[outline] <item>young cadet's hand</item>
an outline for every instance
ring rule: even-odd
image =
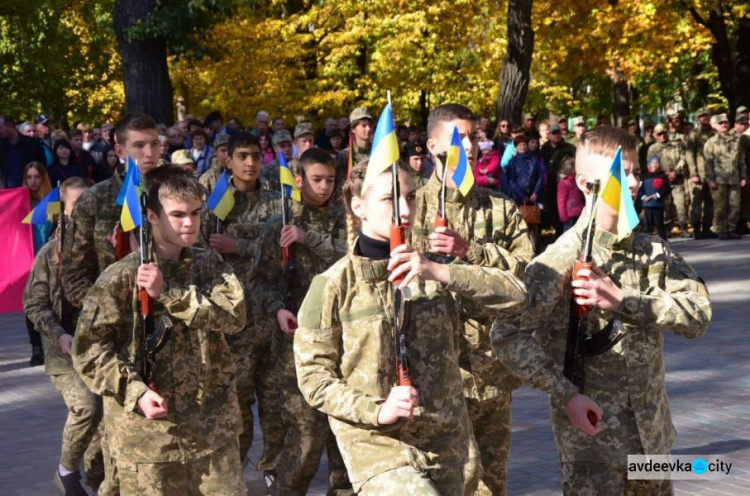
[[[281,331],[290,337],[294,336],[297,325],[297,320],[295,315],[291,311],[282,308],[277,311],[276,317]]]
[[[577,393],[570,399],[565,408],[565,411],[572,425],[588,435],[593,436],[597,434],[601,431],[601,421],[603,412],[594,400],[585,395]],[[591,411],[596,418],[596,422],[593,426],[589,415]]]
[[[291,245],[296,242],[302,244],[306,244],[306,232],[298,226],[286,225],[281,230],[280,244],[283,248]]]
[[[210,247],[221,254],[238,254],[238,244],[237,239],[226,234],[211,234],[209,240]]]
[[[155,263],[147,263],[139,266],[137,274],[137,282],[138,286],[146,290],[151,298],[157,298],[162,293],[164,285],[163,275]]]
[[[138,405],[146,418],[150,420],[163,418],[167,416],[168,412],[166,401],[157,393],[150,389],[142,395],[138,401]]]
[[[470,244],[465,240],[456,232],[445,227],[437,227],[433,233],[428,236],[432,252],[437,253],[454,256],[462,259],[468,252]]]
[[[620,306],[623,298],[623,292],[599,267],[594,267],[593,270],[585,269],[578,270],[578,276],[587,279],[572,281],[573,291],[576,296],[576,304],[595,307],[605,310],[614,311]]]
[[[394,423],[400,418],[413,418],[413,409],[419,405],[419,395],[415,388],[411,386],[394,386],[391,390],[387,399],[381,406],[377,418],[378,424],[382,425],[386,425]]]
[[[388,265],[388,269],[391,273],[388,279],[391,283],[404,274],[404,279],[399,287],[404,287],[410,283],[415,277],[420,277],[424,280],[434,280],[446,284],[450,281],[450,272],[446,265],[436,263],[431,261],[421,254],[404,244],[397,247],[391,252],[391,257]]]
[[[70,355],[72,350],[73,338],[70,334],[64,333],[58,339],[58,343],[63,353]]]

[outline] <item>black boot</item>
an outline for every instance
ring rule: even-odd
[[[680,237],[685,239],[692,238],[693,236],[688,230],[688,225],[683,223],[680,227],[681,231]]]
[[[88,494],[80,482],[81,476],[79,471],[76,471],[64,476],[60,475],[59,470],[57,470],[55,475],[54,482],[55,488],[56,486],[58,496],[88,496]]]
[[[30,367],[34,367],[44,365],[44,357],[42,347],[34,345],[32,348],[32,354],[29,365]]]

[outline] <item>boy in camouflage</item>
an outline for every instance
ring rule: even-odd
[[[428,148],[435,159],[435,170],[426,185],[417,191],[414,227],[411,233],[411,243],[419,252],[434,253],[480,266],[508,270],[522,278],[524,267],[533,257],[534,249],[527,226],[514,203],[501,193],[489,189],[475,187],[465,196],[456,189],[448,173],[446,195],[446,216],[450,228],[433,226],[438,212],[441,186],[444,175],[444,154],[449,148],[455,126],[461,135],[469,164],[473,167],[478,153],[475,116],[468,108],[453,103],[434,108],[428,119]],[[467,495],[505,495],[506,469],[510,447],[511,393],[521,382],[508,372],[493,355],[489,334],[494,316],[487,316],[469,299],[459,297],[463,331],[460,338],[460,365],[473,433],[470,455],[465,474]]]
[[[357,165],[342,189],[352,231],[349,254],[324,273],[315,277],[298,315],[299,327],[295,334],[294,349],[299,387],[309,404],[329,415],[329,422],[339,444],[355,492],[382,496],[406,494],[455,496],[463,493],[463,468],[468,456],[470,425],[462,390],[458,343],[461,330],[457,305],[450,292],[474,299],[479,310],[487,314],[516,314],[525,308],[527,293],[513,271],[458,263],[438,264],[402,244],[390,252],[389,239],[394,200],[399,202],[402,224],[407,231],[413,226],[415,210],[415,186],[407,166],[399,167],[401,198],[393,198],[391,171],[378,175],[366,191],[361,191],[367,161]],[[406,299],[404,328],[409,344],[410,376],[414,386],[396,385],[396,359],[393,340],[394,292],[391,282],[403,276],[400,288]],[[359,223],[360,237],[353,239],[353,227]]]
[[[86,493],[81,484],[79,468],[81,461],[85,461],[86,481],[96,492],[104,477],[104,470],[101,449],[101,441],[98,431],[101,418],[101,399],[89,391],[75,372],[70,355],[74,329],[65,329],[63,322],[63,296],[60,278],[60,228],[55,236],[42,247],[37,255],[24,292],[24,307],[28,317],[42,334],[47,352],[45,363],[45,372],[62,396],[68,409],[68,415],[63,431],[60,463],[54,481],[60,494],[81,495]],[[86,189],[86,182],[81,177],[71,177],[60,185],[60,196],[64,207],[63,216],[69,217],[78,198]],[[61,217],[60,225],[66,221]]]
[[[208,238],[210,247],[222,255],[223,259],[231,266],[245,287],[249,287],[255,263],[255,253],[262,227],[269,218],[281,212],[279,190],[269,190],[261,176],[262,161],[260,143],[256,137],[246,131],[233,134],[228,145],[229,158],[228,167],[232,174],[231,185],[235,200],[234,207],[222,223],[222,233],[215,233],[216,222],[205,211],[203,219],[203,233]],[[237,369],[237,391],[243,422],[243,431],[240,437],[240,454],[244,462],[253,440],[253,418],[252,407],[257,392],[259,404],[259,414],[264,443],[264,453],[257,469],[267,472],[272,472],[282,445],[285,431],[279,409],[276,379],[273,374],[274,358],[271,352],[271,332],[276,328],[275,319],[266,318],[249,319],[245,330],[227,338]]]
[[[644,234],[630,234],[622,239],[618,238],[616,211],[601,201],[596,212],[596,228],[593,234],[593,270],[582,269],[577,274],[587,280],[571,282],[573,264],[580,252],[589,214],[582,215],[577,224],[528,266],[525,275],[530,305],[516,326],[493,326],[493,346],[504,365],[523,378],[526,383],[549,394],[553,430],[562,466],[563,491],[567,495],[659,495],[672,493],[671,480],[627,480],[627,455],[668,455],[675,436],[666,392],[662,351],[664,330],[689,338],[697,338],[705,332],[711,317],[711,307],[705,285],[692,268],[662,239]],[[593,195],[586,184],[596,179],[605,181],[618,145],[622,147],[622,161],[631,195],[638,191],[636,139],[623,130],[607,127],[600,127],[588,132],[581,140],[576,157],[576,182],[585,195],[589,213]],[[572,296],[578,304],[591,306],[589,322],[599,328],[614,319],[623,325],[625,335],[612,349],[585,361],[585,396],[562,373]],[[596,413],[596,423],[592,424],[587,418],[588,411]]]
[[[86,297],[73,344],[73,364],[88,388],[104,397],[104,416],[117,428],[110,432],[109,447],[118,464],[121,495],[151,494],[158,495],[192,494],[245,495],[245,488],[239,456],[238,435],[242,431],[235,387],[235,367],[224,335],[239,332],[246,323],[245,300],[242,286],[227,264],[214,252],[193,247],[200,233],[201,189],[193,174],[176,166],[165,165],[146,174],[147,217],[152,235],[153,262],[140,264],[138,252],[134,252],[105,270]],[[144,358],[140,343],[146,338],[139,313],[138,288],[143,288],[152,300],[153,336],[167,345],[155,354],[153,385],[149,388],[143,375]]]
[[[296,164],[295,179],[301,194],[301,202],[287,201],[288,226],[283,224],[281,215],[274,216],[265,224],[256,253],[255,273],[250,290],[256,313],[270,315],[278,322],[278,332],[272,333],[272,347],[278,360],[274,372],[279,381],[279,401],[287,432],[276,469],[275,495],[305,495],[319,464],[323,448],[328,443],[328,455],[330,494],[344,495],[352,492],[335,440],[330,431],[327,416],[309,406],[304,400],[298,388],[293,355],[293,338],[296,326],[296,313],[315,275],[322,273],[346,254],[346,217],[343,207],[329,205],[335,182],[335,165],[330,153],[314,148],[303,153]],[[279,245],[291,249],[291,269],[283,267],[282,253]]]

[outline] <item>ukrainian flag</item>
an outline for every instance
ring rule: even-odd
[[[389,102],[385,107],[380,116],[376,129],[373,141],[372,150],[361,191],[363,194],[374,180],[378,176],[399,160],[400,156],[396,131],[393,119],[392,108]]]
[[[126,180],[124,185],[126,186],[120,221],[123,231],[128,232],[142,224],[142,214],[140,200],[141,191],[139,186],[140,182],[140,174],[137,168],[133,166],[131,180]]]
[[[624,169],[622,165],[622,152],[621,147],[618,147],[600,199],[616,211],[618,216],[618,239],[623,239],[627,237],[639,223],[639,221],[627,183],[627,177]]]
[[[134,170],[137,169],[137,164],[132,160],[130,156],[126,156],[126,174],[123,183],[119,192],[116,200],[116,204],[122,206],[124,203],[127,186],[128,182],[132,182],[133,178]]]
[[[231,188],[229,179],[226,169],[221,175],[213,189],[211,194],[207,200],[207,204],[211,212],[218,218],[223,221],[224,221],[233,208],[235,203],[235,200],[233,192]]]
[[[280,178],[280,182],[284,190],[284,194],[286,197],[290,197],[299,202],[301,202],[301,193],[295,182],[293,174],[282,152],[278,154]]]
[[[52,190],[39,203],[22,221],[22,223],[37,225],[42,225],[47,223],[52,215],[59,214],[61,210],[59,187],[57,187]]]
[[[453,169],[453,173],[451,177],[456,187],[463,196],[467,196],[474,184],[474,177],[473,172],[469,165],[465,150],[459,132],[455,126],[450,147],[447,154],[446,165],[446,169]]]

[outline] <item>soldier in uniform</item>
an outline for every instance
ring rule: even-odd
[[[306,151],[314,147],[314,131],[312,123],[308,122],[303,122],[296,125],[294,132],[294,147],[296,150],[295,160],[299,158]]]
[[[101,448],[101,439],[98,431],[101,418],[101,399],[89,390],[74,371],[70,355],[74,329],[71,315],[66,316],[67,323],[63,321],[63,297],[60,275],[61,256],[60,243],[60,228],[54,237],[44,245],[36,256],[24,293],[24,308],[27,316],[43,336],[45,353],[45,372],[62,396],[68,409],[68,414],[63,431],[60,464],[55,474],[54,483],[59,493],[69,495],[87,495],[80,482],[80,463],[85,460],[86,482],[96,492],[105,476]],[[70,177],[60,185],[60,195],[64,208],[63,216],[69,216],[76,201],[86,188],[86,182],[80,177]]]
[[[651,157],[655,156],[659,157],[663,172],[667,173],[672,188],[671,193],[672,202],[676,210],[677,216],[669,215],[675,226],[675,219],[679,224],[681,231],[680,236],[684,238],[692,237],[688,231],[687,206],[685,200],[684,175],[687,163],[685,147],[680,139],[670,140],[666,127],[662,124],[656,124],[654,131],[657,141],[649,147],[647,155]]]
[[[713,136],[713,131],[709,123],[709,114],[706,108],[702,108],[697,111],[699,127],[694,131],[695,155],[694,168],[690,169],[691,195],[691,205],[690,216],[694,231],[694,239],[717,238],[716,234],[711,231],[714,213],[713,206],[713,201],[708,184],[706,180],[704,151],[705,143]]]
[[[571,144],[576,147],[578,146],[583,135],[586,131],[586,123],[584,117],[578,116],[573,119],[572,125],[573,124],[575,134],[567,139],[567,142]]]
[[[417,189],[419,189],[427,184],[430,176],[427,174],[426,165],[428,157],[427,156],[427,148],[424,143],[416,142],[411,142],[406,144],[405,151],[406,159],[411,170],[413,180]]]
[[[319,149],[309,149],[300,156],[295,173],[295,179],[301,193],[301,202],[287,201],[288,225],[284,225],[281,216],[271,217],[264,226],[255,255],[255,272],[250,290],[257,314],[270,315],[278,324],[270,339],[277,359],[275,373],[280,386],[278,392],[280,405],[287,431],[276,468],[275,494],[287,496],[305,495],[318,467],[323,449],[328,444],[328,453],[330,494],[341,496],[352,493],[338,448],[328,425],[328,416],[307,405],[298,388],[292,347],[296,324],[296,313],[315,275],[322,273],[346,254],[346,219],[343,207],[328,204],[334,190],[335,176],[335,164],[329,152]],[[292,259],[288,267],[284,267],[280,246],[290,248]]]
[[[84,297],[103,271],[116,261],[116,241],[121,230],[119,224],[121,208],[116,201],[123,182],[124,171],[118,168],[110,179],[98,183],[84,192],[76,203],[69,220],[62,255],[62,286],[67,299],[76,308],[82,308]],[[140,172],[144,174],[156,167],[160,149],[160,144],[155,121],[149,116],[139,113],[132,113],[125,116],[115,127],[115,151],[123,162],[128,157],[135,161]],[[117,473],[114,458],[108,455],[108,439],[110,430],[116,427],[107,423],[105,418],[102,446],[106,475],[99,491],[100,496],[117,494]],[[123,252],[128,253],[137,242],[133,234],[120,237],[128,245]]]
[[[293,154],[294,146],[291,133],[285,129],[274,132],[272,139],[272,145],[276,154],[283,154],[287,163],[291,163],[293,159]],[[262,167],[261,177],[263,180],[264,187],[273,191],[280,191],[279,174],[279,162],[277,157],[276,159]]]
[[[233,269],[245,287],[250,287],[259,235],[266,221],[280,212],[280,189],[269,189],[260,177],[262,162],[259,140],[249,133],[241,132],[231,136],[229,143],[229,168],[232,174],[231,185],[235,200],[234,207],[222,223],[222,233],[215,233],[216,222],[205,214],[203,220],[203,231],[212,249],[216,250]],[[258,469],[268,473],[268,483],[272,481],[275,462],[282,445],[285,431],[278,402],[277,386],[273,371],[275,358],[271,352],[271,332],[276,326],[273,320],[258,318],[248,320],[248,325],[240,332],[227,338],[237,369],[237,391],[243,422],[243,430],[240,436],[240,453],[243,464],[253,440],[253,413],[251,409],[257,393],[259,403],[258,411],[264,442],[264,454],[258,465]],[[288,135],[288,131],[282,130],[275,134],[284,133]]]
[[[582,269],[577,274],[587,279],[571,283],[572,263],[578,258],[589,215],[582,215],[577,224],[527,267],[524,279],[528,288],[530,305],[515,326],[493,325],[493,346],[504,364],[523,378],[526,383],[549,394],[553,431],[562,466],[563,493],[572,496],[672,494],[671,480],[627,480],[627,454],[668,455],[675,436],[665,387],[662,331],[668,331],[689,338],[701,337],[708,326],[712,312],[706,287],[693,269],[660,238],[632,233],[618,237],[616,212],[601,201],[597,211],[593,243],[594,270]],[[572,296],[578,304],[591,306],[589,321],[598,326],[613,319],[624,327],[624,337],[610,350],[593,358],[586,358],[584,365],[586,397],[562,373]],[[622,163],[628,176],[628,186],[632,195],[638,190],[636,140],[624,130],[602,127],[588,132],[578,149],[576,163],[578,187],[585,193],[590,212],[592,198],[586,183],[595,179],[606,180],[618,145],[622,147]],[[590,411],[597,415],[595,425],[587,418]]]
[[[215,153],[212,159],[211,168],[199,177],[199,182],[204,189],[206,194],[206,199],[210,195],[217,181],[227,166],[228,158],[228,144],[230,136],[225,133],[218,133],[214,139],[214,149]]]
[[[746,169],[738,164],[738,151],[739,137],[728,132],[729,128],[729,122],[726,114],[716,115],[717,133],[706,142],[704,149],[706,176],[712,194],[714,206],[714,230],[721,240],[740,239],[741,235],[736,231],[739,218],[741,197],[740,191],[746,184]]]
[[[350,125],[351,145],[351,166],[369,158],[371,149],[374,130],[373,123],[373,118],[366,107],[357,107],[351,113],[349,117]],[[333,201],[339,204],[341,188],[347,177],[347,172],[350,166],[350,148],[348,146],[339,152],[336,158],[336,166],[337,170],[336,185]]]
[[[238,451],[237,435],[242,431],[234,380],[235,368],[224,334],[238,333],[246,323],[246,304],[242,286],[227,264],[214,252],[193,247],[200,234],[202,191],[198,182],[190,172],[175,166],[165,165],[146,174],[147,217],[152,237],[153,262],[140,264],[140,253],[134,252],[105,270],[85,298],[72,349],[73,365],[87,387],[104,398],[104,415],[109,425],[117,425],[110,433],[109,447],[117,462],[121,494],[125,496],[145,494],[164,495],[187,494],[242,495],[246,493]],[[154,327],[148,337],[138,310],[139,288],[144,288],[151,300]],[[166,345],[159,349],[141,343],[148,338]],[[152,376],[145,368],[146,354],[153,359]]]
[[[360,191],[368,162],[357,164],[343,189],[350,225],[361,233],[351,244],[349,254],[321,275],[315,277],[298,315],[300,325],[295,334],[294,353],[300,390],[311,405],[329,415],[331,428],[336,435],[352,483],[358,494],[383,496],[407,494],[454,496],[463,492],[462,468],[468,456],[470,425],[463,396],[457,343],[463,328],[458,318],[458,303],[450,292],[475,300],[476,308],[487,316],[496,312],[513,315],[524,309],[527,294],[513,270],[459,263],[437,264],[403,244],[391,251],[388,245],[394,201],[399,201],[401,221],[407,230],[413,225],[415,210],[415,188],[406,165],[399,167],[400,197],[393,200],[391,170],[377,176],[365,191]],[[391,325],[396,310],[405,319],[400,331],[407,333],[410,385],[396,385],[396,358]],[[403,308],[395,309],[392,281],[405,276],[399,287],[405,299]]]
[[[435,228],[434,223],[439,207],[441,185],[444,178],[444,161],[440,158],[449,149],[454,127],[457,127],[463,141],[469,165],[473,167],[478,148],[475,133],[475,115],[462,105],[451,104],[435,107],[428,119],[428,148],[435,159],[436,167],[427,185],[417,191],[416,210],[410,245],[422,253],[434,253],[483,267],[494,267],[509,271],[521,278],[526,264],[532,259],[534,250],[526,225],[515,204],[500,192],[475,187],[465,197],[454,185],[449,175],[447,179],[446,212],[449,228]],[[466,494],[473,494],[479,485],[479,494],[505,494],[506,468],[510,446],[511,391],[520,384],[493,356],[489,339],[489,331],[492,323],[474,303],[459,296],[462,331],[459,340],[460,358],[459,363],[475,439],[466,470]]]

